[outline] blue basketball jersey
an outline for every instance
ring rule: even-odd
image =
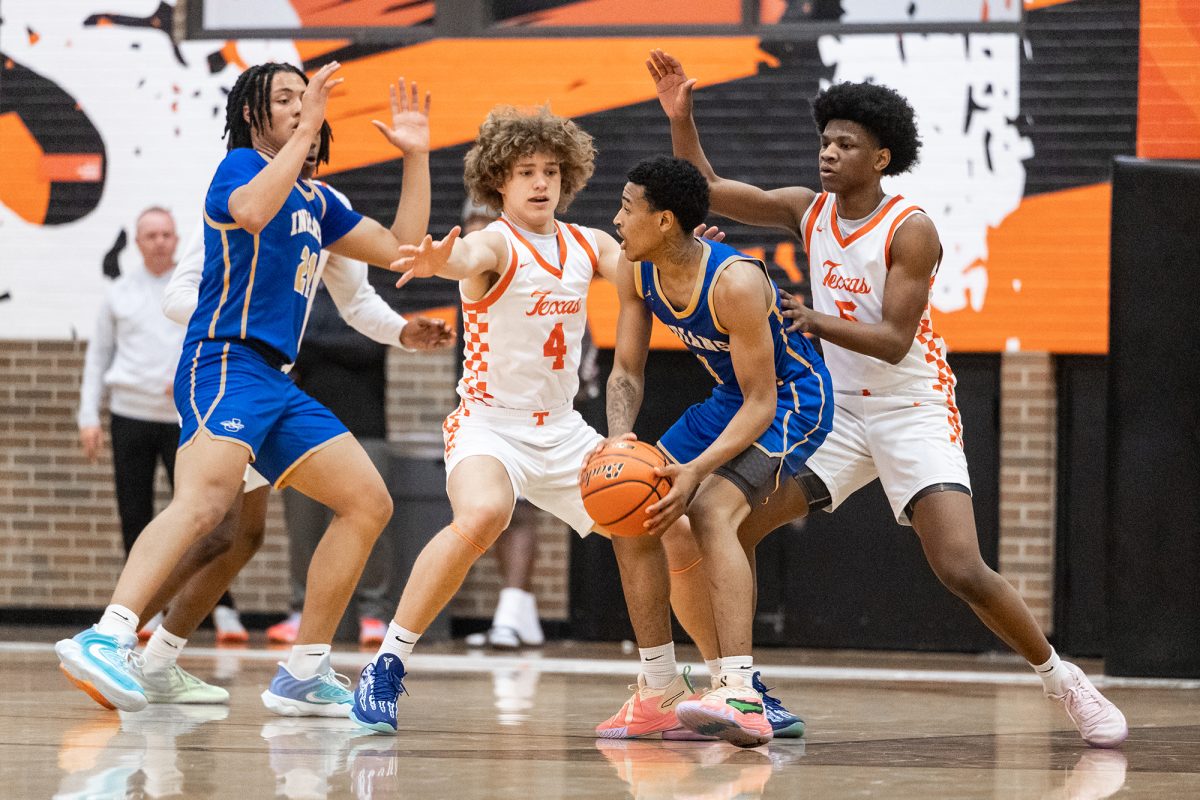
[[[641,262],[635,272],[636,286],[648,309],[685,344],[717,382],[716,393],[741,395],[730,352],[729,335],[714,315],[712,290],[719,275],[734,262],[743,261],[757,265],[766,275],[766,267],[762,262],[745,255],[723,243],[701,240],[705,248],[704,269],[687,308],[678,312],[664,296],[659,283],[657,270],[652,262]],[[826,387],[817,385],[828,380],[820,357],[806,338],[798,332],[788,334],[781,310],[779,290],[768,275],[774,298],[768,317],[774,345],[775,376],[781,398],[791,405],[796,399],[792,391],[822,395]]]
[[[310,295],[316,290],[316,276],[321,250],[346,235],[363,217],[346,206],[332,191],[309,180],[298,180],[294,185],[282,208],[259,234],[251,234],[240,227],[229,213],[229,197],[236,189],[250,182],[270,162],[252,148],[231,149],[218,167],[205,198],[205,258],[196,309],[189,322],[185,344],[207,340],[240,340],[269,347],[288,364],[295,360]]]

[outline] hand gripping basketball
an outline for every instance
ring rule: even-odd
[[[646,508],[662,499],[670,491],[672,484],[670,478],[657,476],[653,470],[667,465],[663,453],[653,446],[637,440],[624,440],[607,445],[586,462],[580,475],[580,489],[585,509],[600,528],[614,536],[640,536],[650,532],[643,526],[647,519]]]

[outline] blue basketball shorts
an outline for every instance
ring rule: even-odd
[[[298,388],[288,375],[273,367],[253,349],[235,342],[205,340],[186,345],[177,370],[174,387],[175,404],[181,418],[180,447],[186,446],[203,431],[213,438],[235,442],[249,449],[254,469],[278,488],[283,487],[290,472],[310,455],[341,437],[350,435],[347,429],[328,409]]]
[[[752,505],[763,500],[777,487],[780,477],[794,475],[804,467],[805,462],[818,448],[832,428],[834,405],[830,383],[827,379],[820,389],[805,387],[808,391],[792,391],[792,383],[781,387],[775,416],[767,430],[746,450],[715,471],[739,487]],[[708,448],[724,430],[743,404],[742,394],[718,388],[708,399],[689,408],[660,438],[658,445],[673,461],[682,464],[692,461]]]

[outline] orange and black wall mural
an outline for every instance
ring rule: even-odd
[[[334,157],[323,176],[372,217],[390,220],[400,180],[400,160],[369,123],[385,113],[388,81],[403,74],[433,93],[433,231],[437,236],[457,223],[463,197],[462,160],[484,115],[494,104],[542,105],[578,120],[598,140],[597,172],[565,217],[610,231],[625,173],[638,159],[670,151],[668,128],[642,64],[650,47],[667,48],[700,81],[695,110],[707,150],[719,173],[766,186],[817,185],[817,141],[808,100],[831,81],[874,80],[906,94],[919,114],[925,149],[917,170],[884,186],[921,204],[940,227],[945,253],[932,299],[935,325],[955,351],[1041,350],[1099,354],[1107,351],[1110,164],[1115,155],[1200,158],[1200,114],[1192,77],[1200,72],[1200,29],[1187,0],[1145,0],[977,0],[956,5],[958,17],[945,19],[944,3],[908,2],[890,19],[868,1],[761,2],[763,23],[816,22],[854,25],[843,34],[792,25],[795,35],[658,35],[621,36],[619,22],[644,25],[645,2],[603,0],[497,3],[496,26],[552,27],[552,33],[387,43],[381,27],[429,25],[435,3],[351,2],[336,5],[295,0],[248,4],[210,0],[203,7],[216,29],[220,7],[234,8],[228,27],[247,28],[234,12],[253,6],[263,28],[341,29],[338,38],[172,40],[175,10],[167,1],[6,0],[0,33],[0,231],[5,253],[0,269],[0,338],[68,338],[89,331],[97,292],[133,258],[132,224],[142,207],[161,203],[176,212],[184,240],[197,223],[203,192],[225,148],[221,139],[225,93],[247,63],[285,59],[311,70],[336,57],[346,81],[330,102]],[[735,246],[765,258],[783,285],[803,290],[808,267],[801,247],[790,235],[716,220]],[[450,283],[430,280],[394,296],[404,310],[450,305],[456,296]],[[611,289],[597,285],[589,309],[597,342],[611,345],[616,303]],[[739,0],[724,4],[663,3],[664,22],[676,22],[703,6],[707,15],[740,14]],[[613,25],[612,35],[571,36],[563,25]],[[906,23],[903,33],[887,32],[887,23]]]

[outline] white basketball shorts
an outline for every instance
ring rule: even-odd
[[[489,456],[501,462],[508,474],[515,498],[521,497],[570,525],[581,536],[586,536],[596,525],[584,508],[578,482],[578,475],[584,460],[604,437],[588,425],[570,405],[544,412],[520,411],[463,403],[445,419],[443,426],[447,478],[464,459],[474,456]]]
[[[968,469],[962,446],[962,429],[959,413],[953,397],[936,390],[907,387],[902,392],[868,396],[836,392],[833,430],[805,465],[824,482],[830,493],[831,503],[825,510],[833,511],[851,494],[879,477],[898,524],[911,525],[906,508],[915,495],[926,487],[940,483],[958,483],[970,489]]]

